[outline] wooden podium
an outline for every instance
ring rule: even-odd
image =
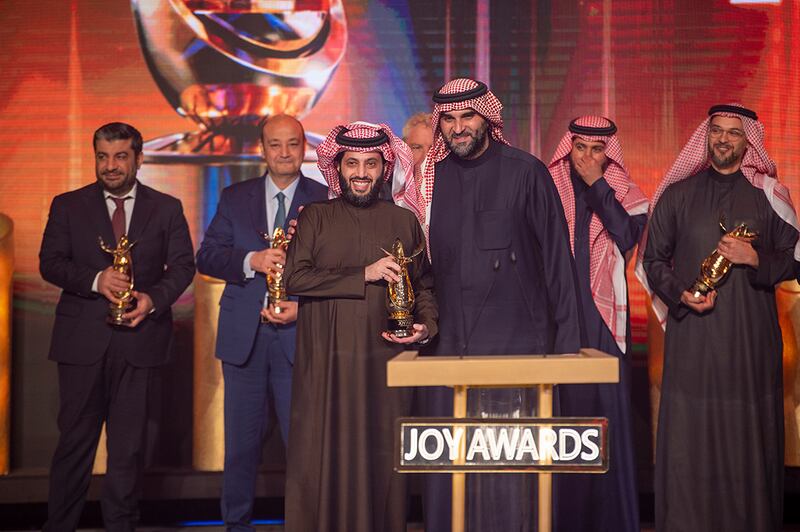
[[[387,363],[387,385],[393,387],[448,386],[454,389],[453,418],[465,418],[467,410],[467,388],[537,387],[538,391],[538,418],[551,418],[553,410],[553,384],[619,383],[618,358],[594,349],[583,349],[577,354],[555,355],[436,356],[420,357],[416,351],[404,351]],[[552,528],[552,473],[538,473],[538,500],[539,504],[538,527],[539,532],[550,532]],[[465,498],[466,480],[464,472],[452,473],[452,532],[463,532],[465,528]]]

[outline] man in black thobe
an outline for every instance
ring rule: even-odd
[[[783,431],[782,344],[776,309],[774,285],[797,275],[798,241],[797,219],[786,188],[776,180],[776,168],[763,147],[763,127],[754,112],[737,105],[717,105],[710,109],[708,119],[698,128],[658,188],[649,225],[643,264],[659,318],[666,318],[663,377],[656,450],[656,527],[659,532],[684,531],[768,532],[782,530],[784,436]],[[715,249],[734,264],[725,279],[711,292],[697,295],[690,287],[699,274],[700,264]],[[720,223],[730,230],[742,223],[759,235],[753,240],[724,235]]]
[[[572,121],[548,166],[560,195],[568,224],[576,266],[581,324],[581,346],[598,349],[619,358],[619,383],[561,385],[556,388],[560,415],[572,417],[605,417],[610,421],[608,430],[610,445],[609,470],[603,474],[565,474],[554,477],[554,487],[556,508],[554,522],[557,529],[572,532],[638,532],[640,528],[632,430],[630,387],[630,333],[626,274],[626,257],[638,243],[646,222],[647,199],[631,179],[624,164],[615,124],[607,118],[596,116],[583,116]]]
[[[468,79],[456,79],[442,86],[433,97],[434,144],[422,165],[423,193],[428,209],[430,248],[440,318],[438,339],[433,342],[427,353],[443,355],[467,355],[573,353],[579,349],[579,328],[573,269],[566,223],[555,186],[545,165],[530,154],[509,146],[502,134],[501,104],[483,83]],[[534,476],[521,474],[470,475],[467,487],[467,529],[480,532],[528,530],[535,519]],[[533,415],[535,402],[534,389],[470,390],[467,409],[470,416],[516,417]],[[450,475],[429,475],[426,499],[426,526],[431,531],[450,530]],[[438,388],[426,391],[428,411],[431,415],[452,416],[452,391]]]

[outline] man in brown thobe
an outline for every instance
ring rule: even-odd
[[[407,256],[426,245],[420,222],[410,149],[384,125],[356,123],[335,128],[318,149],[319,165],[336,199],[307,206],[300,215],[296,232],[288,251],[286,268],[287,292],[300,296],[286,490],[286,529],[293,532],[341,531],[385,532],[406,530],[407,489],[404,477],[393,471],[394,428],[396,418],[409,415],[412,390],[386,387],[386,362],[413,343],[425,343],[437,333],[437,315],[427,254],[419,253],[407,267],[416,298],[413,334],[403,339],[387,333],[387,283],[399,281],[400,266],[380,248],[390,250],[396,238],[400,240]],[[391,176],[395,161],[408,168],[405,203],[409,210],[378,199],[381,182]]]

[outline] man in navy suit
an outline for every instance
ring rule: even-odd
[[[279,315],[267,303],[266,275],[268,271],[283,268],[286,258],[285,251],[269,248],[261,233],[273,234],[275,227],[288,227],[289,220],[296,218],[300,207],[309,203],[327,200],[327,187],[303,176],[300,171],[305,151],[305,135],[302,125],[293,117],[278,115],[263,121],[261,141],[268,172],[264,176],[232,185],[223,191],[217,210],[197,254],[197,264],[199,272],[227,281],[220,303],[216,356],[221,359],[225,389],[224,404],[225,450],[222,502],[222,514],[228,530],[255,530],[250,524],[255,492],[255,484],[264,438],[268,424],[269,398],[273,400],[284,444],[288,442],[292,372],[295,348],[295,324],[298,306],[296,300],[283,302]]]
[[[91,477],[92,466],[103,423],[106,422],[108,461],[101,500],[104,528],[111,531],[133,531],[139,516],[138,506],[147,416],[148,389],[155,370],[169,360],[172,319],[170,307],[191,282],[195,272],[192,244],[180,201],[137,182],[136,174],[143,161],[141,133],[128,124],[116,122],[102,126],[93,134],[97,182],[54,197],[39,253],[42,278],[62,289],[56,309],[49,357],[58,363],[59,395],[58,425],[60,433],[50,472],[47,531],[73,531],[77,528]],[[98,237],[113,248],[124,233],[134,245],[131,251],[133,269],[135,307],[122,316],[129,321],[120,327],[108,324],[109,302],[118,303],[115,293],[128,290],[131,279],[111,267],[112,257],[98,246]]]

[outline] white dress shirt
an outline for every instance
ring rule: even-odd
[[[134,182],[132,189],[127,193],[122,196],[116,196],[104,190],[103,192],[109,216],[109,219],[113,220],[113,214],[116,209],[116,204],[112,198],[117,197],[117,198],[124,197],[130,198],[124,202],[125,216],[125,233],[128,234],[136,197],[136,194],[138,183]],[[97,292],[98,290],[98,280],[101,272],[98,272],[95,277],[92,286],[92,291]],[[116,246],[117,242],[110,242],[105,244]]]
[[[266,177],[265,196],[267,223],[267,231],[269,235],[273,235],[275,217],[278,211],[278,200],[276,196],[280,191],[285,195],[284,202],[287,219],[291,205],[299,183],[299,176],[289,185],[285,189],[281,190],[273,181],[269,175]],[[243,263],[243,271],[246,278],[254,278],[255,272],[250,266],[250,260],[255,251],[250,251],[245,257]]]

